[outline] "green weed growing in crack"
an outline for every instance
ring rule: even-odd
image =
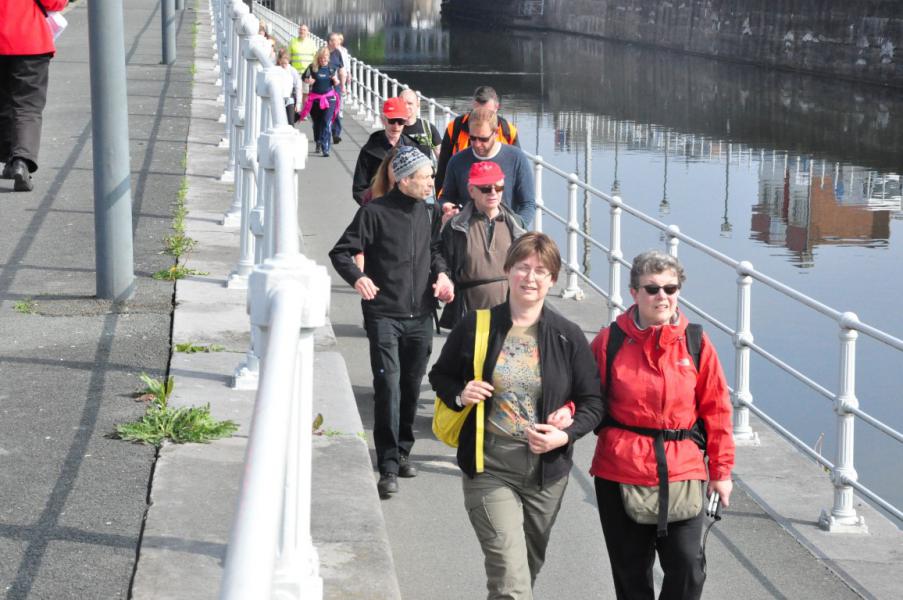
[[[190,342],[178,343],[175,346],[175,351],[185,353],[200,353],[221,352],[225,350],[224,346],[217,344],[195,344],[189,341]]]
[[[32,298],[26,298],[21,300],[16,301],[13,305],[13,310],[21,314],[35,314],[37,311],[37,304]]]
[[[145,413],[138,421],[116,425],[114,437],[128,441],[159,446],[166,438],[176,443],[205,443],[212,440],[230,436],[239,428],[232,420],[218,421],[210,415],[210,406],[173,408],[167,405],[174,387],[173,377],[169,377],[165,382],[142,373],[140,377],[146,386],[145,390],[150,401]]]

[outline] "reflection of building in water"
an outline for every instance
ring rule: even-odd
[[[798,255],[800,266],[812,266],[814,248],[819,245],[854,245],[877,246],[886,244],[889,239],[892,211],[900,212],[899,176],[893,175],[880,175],[856,167],[835,165],[834,169],[828,169],[824,163],[803,157],[790,158],[785,155],[768,157],[760,163],[759,202],[753,209],[751,224],[752,238],[770,245],[784,246]],[[880,191],[875,185],[880,182]]]

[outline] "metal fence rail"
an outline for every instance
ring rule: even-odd
[[[318,555],[310,534],[311,476],[311,442],[314,330],[326,322],[330,284],[326,269],[302,256],[299,238],[297,172],[305,166],[308,139],[287,123],[284,100],[288,71],[272,64],[270,44],[258,33],[258,20],[241,0],[210,0],[219,83],[223,86],[225,136],[223,146],[229,145],[228,166],[221,180],[234,184],[231,206],[223,218],[223,225],[240,227],[239,258],[226,286],[246,291],[252,343],[234,377],[234,387],[257,390],[238,505],[229,543],[220,596],[224,599],[271,598],[323,598]]]
[[[534,226],[542,231],[544,215],[550,217],[565,226],[568,238],[565,266],[568,273],[564,296],[579,298],[582,294],[580,280],[606,298],[612,319],[626,309],[622,298],[621,267],[631,266],[624,260],[621,245],[621,215],[626,213],[664,234],[666,250],[676,257],[681,242],[714,260],[735,270],[737,274],[736,326],[730,327],[684,297],[681,303],[733,339],[735,376],[731,392],[734,409],[734,435],[739,443],[758,444],[758,437],[749,424],[750,410],[802,451],[830,469],[829,477],[834,487],[834,507],[822,511],[818,523],[829,531],[865,531],[864,522],[853,506],[853,489],[882,507],[898,519],[903,520],[903,512],[858,481],[854,465],[854,421],[856,417],[898,442],[903,442],[901,433],[861,409],[855,391],[856,336],[865,335],[903,354],[903,340],[859,320],[854,313],[837,310],[788,286],[753,268],[751,263],[735,259],[681,232],[678,226],[664,223],[624,203],[620,196],[607,194],[536,156],[526,153],[534,166],[537,211]],[[751,305],[751,287],[754,280],[792,300],[833,320],[838,330],[841,358],[836,392],[810,378],[787,362],[754,342],[750,321]],[[755,353],[832,401],[837,417],[837,448],[835,462],[829,462],[754,405],[750,382],[750,351]],[[382,102],[409,87],[352,56],[350,66],[351,78],[347,106],[354,108],[365,122],[377,127]],[[577,218],[576,196],[579,190],[606,203],[610,210],[610,238],[606,244],[581,230]],[[578,262],[577,241],[579,236],[607,254],[609,265],[608,290],[604,290],[582,273]],[[560,215],[550,210],[543,199],[544,171],[562,178],[568,194],[568,215]],[[254,2],[254,12],[262,18],[281,42],[287,43],[297,30],[298,24]],[[418,93],[427,108],[429,121],[443,129],[457,115],[450,108]]]

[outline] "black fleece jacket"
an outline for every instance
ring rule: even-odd
[[[368,140],[360,151],[353,176],[352,191],[355,200],[360,206],[365,191],[370,187],[372,180],[384,158],[393,147],[389,142],[384,130],[380,130],[371,134]],[[428,147],[420,144],[408,135],[402,134],[397,144],[399,146],[412,146],[418,149],[425,155],[431,158],[432,154]]]
[[[439,241],[433,221],[433,213],[424,202],[403,194],[397,186],[385,196],[373,200],[359,209],[354,218],[329,254],[332,264],[340,276],[351,285],[365,275],[354,263],[353,257],[360,252],[364,253],[366,275],[372,279],[380,291],[372,301],[362,300],[363,314],[399,318],[420,317],[433,311],[436,304],[432,287],[439,273],[449,273],[439,248]]]
[[[569,401],[574,401],[576,411],[572,425],[564,430],[569,438],[569,444],[541,455],[541,481],[544,486],[567,475],[572,465],[573,442],[594,429],[601,421],[604,413],[598,369],[586,338],[581,329],[546,305],[542,311],[538,328],[538,340],[542,387],[541,415],[537,415],[538,422],[546,422],[547,416]],[[429,374],[429,380],[438,397],[453,410],[462,410],[454,400],[473,377],[473,361],[476,320],[476,312],[470,312],[450,333],[438,359]],[[490,381],[506,336],[512,325],[509,302],[505,302],[491,309],[489,340],[483,375],[483,381]],[[470,477],[475,477],[475,422],[477,411],[470,410],[460,434],[457,456],[459,468]]]

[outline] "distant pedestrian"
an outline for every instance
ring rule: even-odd
[[[397,477],[415,477],[418,471],[409,458],[415,441],[413,424],[420,392],[420,387],[431,353],[433,317],[436,299],[446,302],[454,300],[454,289],[432,233],[432,212],[423,202],[433,191],[432,169],[429,159],[416,148],[401,147],[391,163],[397,184],[391,191],[361,207],[330,253],[330,259],[338,274],[360,294],[366,332],[369,342],[374,394],[374,423],[373,436],[380,475],[377,487],[381,497],[386,498],[398,491]],[[361,271],[354,259],[360,253],[364,254],[365,271]]]
[[[468,122],[470,113],[465,113],[452,120],[447,126],[442,142],[438,160],[436,180],[437,193],[441,192],[445,180],[448,162],[453,155],[470,146]],[[481,86],[475,89],[471,109],[486,108],[498,114],[500,106],[500,98],[495,89],[489,86]],[[520,147],[516,126],[499,115],[496,133],[497,139],[503,143]]]
[[[334,88],[340,78],[337,70],[329,63],[329,50],[324,47],[317,51],[314,62],[304,72],[301,78],[311,86],[307,99],[300,116],[302,121],[309,113],[312,117],[314,139],[316,143],[316,151],[321,152],[324,157],[329,156],[332,139],[332,129],[337,117],[337,109],[340,99]]]
[[[677,305],[685,275],[677,258],[653,249],[634,258],[630,274],[630,292],[635,304],[599,332],[592,344],[606,398],[606,416],[598,435],[592,466],[599,512],[618,599],[654,598],[652,570],[656,552],[663,572],[660,600],[695,600],[701,596],[706,575],[700,544],[704,515],[705,496],[718,492],[722,506],[728,506],[732,488],[731,473],[734,463],[731,408],[727,386],[714,346],[701,330],[693,334],[688,321]],[[705,447],[708,457],[706,461],[698,443]],[[639,499],[656,498],[652,505]]]
[[[448,211],[447,203],[453,205],[452,213],[471,201],[468,190],[468,175],[473,164],[483,160],[491,160],[500,166],[505,175],[506,188],[505,201],[521,219],[527,228],[531,226],[535,210],[535,190],[532,166],[525,154],[519,147],[499,142],[496,133],[499,126],[497,113],[489,108],[476,108],[470,114],[467,123],[469,134],[470,147],[454,155],[449,162],[442,196],[443,210]]]
[[[313,61],[317,50],[317,45],[311,36],[308,25],[303,23],[299,26],[298,37],[291,39],[288,46],[291,64],[299,73],[303,73]],[[306,101],[306,95],[309,91],[309,84],[302,82],[302,95],[299,102],[303,106]]]
[[[301,99],[302,95],[301,78],[298,72],[290,63],[288,50],[282,47],[277,54],[277,65],[287,72],[286,84],[283,90],[283,96],[288,124],[293,126],[298,119],[298,115],[301,109]]]
[[[399,95],[404,101],[408,109],[408,120],[404,128],[403,132],[415,140],[422,145],[430,149],[432,153],[431,157],[435,166],[437,159],[441,142],[441,135],[436,126],[431,123],[420,115],[420,99],[416,92],[410,89],[405,89]]]
[[[442,228],[441,235],[443,257],[450,270],[456,293],[454,301],[445,305],[439,325],[450,330],[470,311],[482,308],[489,308],[505,302],[508,292],[508,282],[504,267],[507,252],[514,241],[526,232],[520,219],[502,201],[505,185],[504,173],[496,163],[488,160],[474,163],[469,172],[468,189],[473,202],[469,203]]]
[[[276,41],[269,33],[265,22],[261,21],[260,20],[259,25],[258,34],[262,36],[269,44],[269,56],[271,60],[276,61]]]
[[[344,92],[344,83],[346,76],[346,72],[350,65],[345,65],[345,58],[341,46],[341,33],[333,32],[328,35],[327,46],[329,53],[329,63],[330,67],[334,68],[338,74],[338,80],[335,84],[335,91],[340,97]],[[337,144],[341,142],[342,128],[341,108],[336,115],[334,126],[331,133],[333,142]]]
[[[369,188],[379,166],[390,149],[396,146],[412,146],[422,152],[426,158],[430,156],[429,149],[419,144],[414,139],[402,133],[408,118],[407,107],[400,97],[386,99],[383,105],[381,118],[384,128],[371,134],[368,140],[360,150],[353,175],[352,188],[353,197],[358,204],[362,203],[365,191]]]
[[[0,0],[0,158],[4,163],[2,178],[14,180],[14,191],[30,191],[34,188],[31,174],[38,170],[38,158],[42,129],[42,114],[45,106],[49,74],[49,63],[55,52],[54,40],[46,20],[46,13],[62,11],[69,0],[44,0],[40,3],[26,0]]]
[[[461,430],[456,461],[462,473],[464,506],[483,552],[489,600],[533,600],[532,587],[544,563],[546,550],[568,481],[574,441],[593,430],[603,416],[597,368],[581,328],[544,305],[545,297],[557,280],[562,261],[556,245],[546,234],[531,232],[520,237],[509,249],[504,266],[510,293],[507,301],[490,310],[488,348],[480,377],[474,375],[476,312],[469,313],[451,332],[428,378],[438,396],[452,411],[485,402],[482,471],[477,458],[477,410],[470,411]]]

